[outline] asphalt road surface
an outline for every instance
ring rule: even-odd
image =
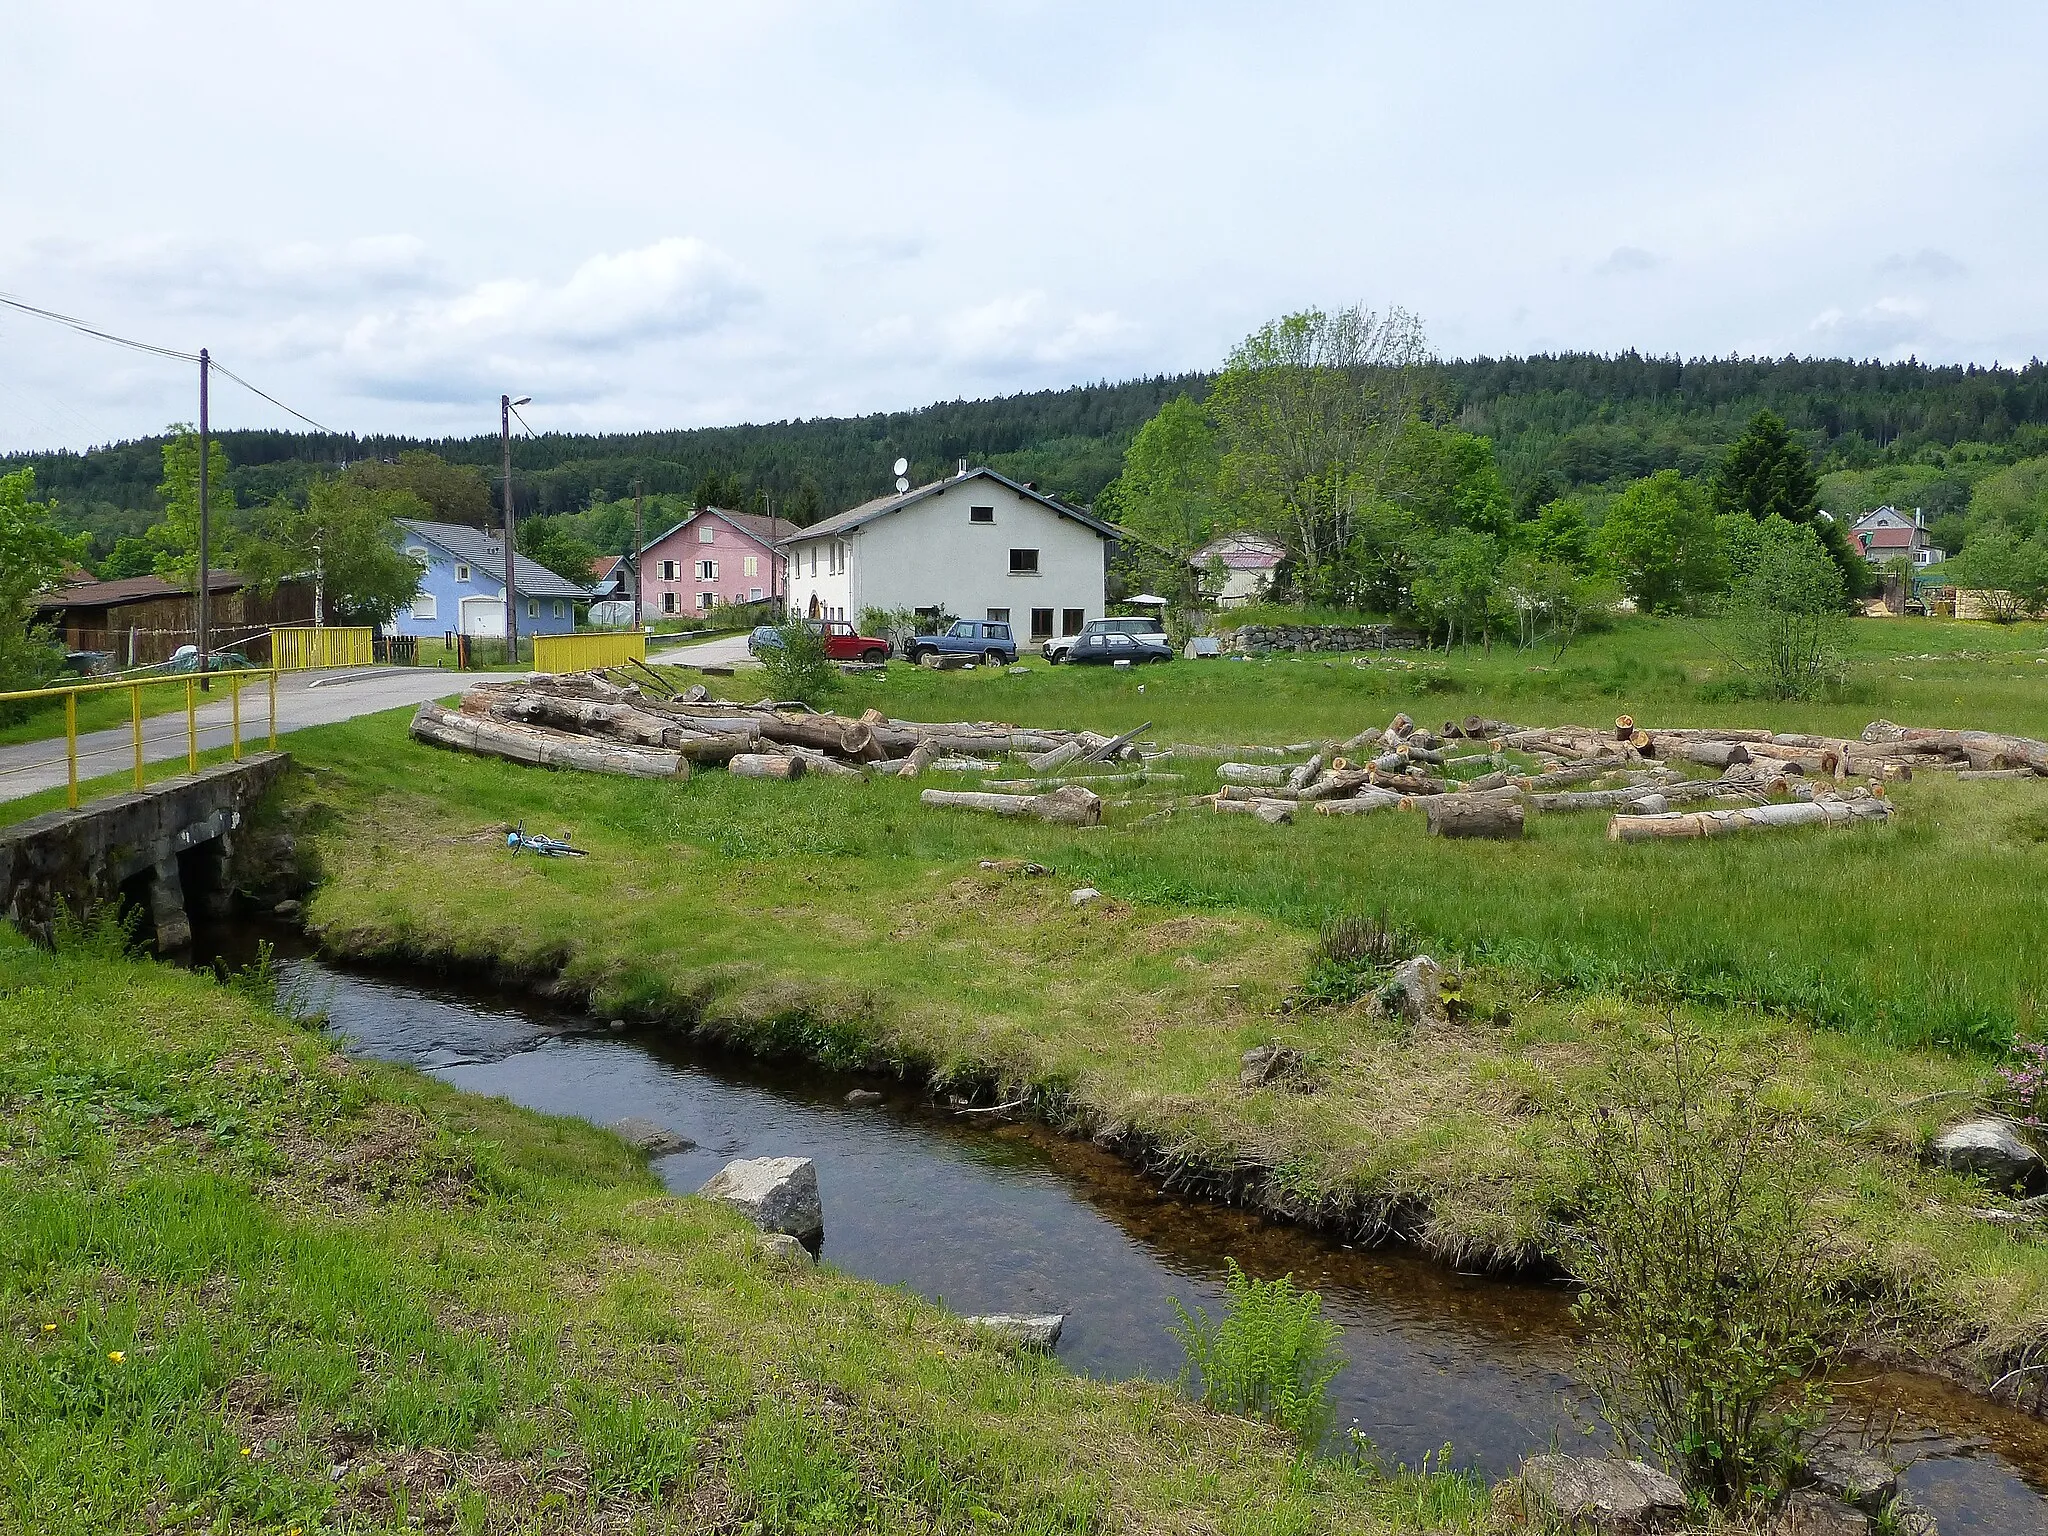
[[[694,643],[649,649],[648,660],[651,665],[731,666],[750,662],[747,646],[748,635],[742,633]]]
[[[462,674],[430,668],[382,667],[365,669],[288,674],[280,679],[277,692],[277,728],[280,735],[309,726],[328,724],[457,693],[468,681]],[[16,799],[66,783],[65,742],[61,732],[50,740],[0,747],[0,801]],[[132,763],[133,732],[125,725],[79,737],[79,773],[81,781],[121,771]],[[181,758],[187,753],[186,719],[182,709],[143,720],[144,756],[149,763]],[[218,678],[210,700],[197,711],[200,750],[228,746],[232,738],[232,706]],[[267,743],[269,726],[267,688],[259,684],[243,688],[242,732],[245,749],[259,749]]]

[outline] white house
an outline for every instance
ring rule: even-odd
[[[1875,565],[1900,556],[1908,556],[1916,568],[1937,564],[1946,558],[1946,552],[1933,546],[1921,511],[1917,508],[1909,515],[1887,504],[1867,513],[1853,524],[1852,535],[1867,561]]]
[[[986,468],[965,468],[957,476],[856,506],[782,540],[791,614],[856,621],[866,608],[904,609],[1010,622],[1019,640],[1077,634],[1088,620],[1105,616],[1105,571],[1117,530],[1093,517]]]
[[[1279,542],[1256,533],[1240,532],[1221,535],[1193,553],[1188,562],[1204,581],[1213,577],[1216,565],[1222,569],[1222,585],[1212,594],[1220,607],[1238,606],[1262,599],[1269,592],[1275,571],[1285,558],[1286,550]]]

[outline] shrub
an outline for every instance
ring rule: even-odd
[[[1829,1399],[1820,1379],[1848,1346],[1857,1320],[1829,1286],[1825,1247],[1807,1215],[1808,1172],[1799,1155],[1793,1127],[1763,1104],[1758,1082],[1730,1082],[1705,1046],[1673,1030],[1668,1060],[1650,1069],[1616,1070],[1610,1103],[1572,1127],[1584,1220],[1566,1235],[1566,1257],[1584,1288],[1575,1312],[1589,1333],[1585,1369],[1603,1416],[1622,1445],[1666,1462],[1691,1489],[1726,1509],[1758,1508],[1784,1489],[1802,1436],[1819,1421]]]
[[[822,635],[802,621],[792,621],[776,628],[781,645],[761,648],[760,659],[776,698],[817,704],[838,686],[838,675],[827,657]]]
[[[1325,922],[1302,984],[1292,1001],[1302,1005],[1344,1006],[1374,993],[1388,968],[1410,954],[1410,940],[1390,925],[1384,908],[1374,919],[1357,914],[1341,914]]]
[[[1768,520],[1746,571],[1737,581],[1725,608],[1734,663],[1747,680],[1765,696],[1782,699],[1810,698],[1842,683],[1845,589],[1841,571],[1811,528]]]
[[[1202,1307],[1191,1313],[1175,1298],[1170,1298],[1179,1321],[1170,1330],[1183,1346],[1187,1361],[1184,1376],[1199,1379],[1201,1401],[1213,1410],[1262,1417],[1288,1431],[1305,1447],[1319,1443],[1328,1424],[1327,1386],[1344,1362],[1331,1351],[1340,1330],[1322,1317],[1319,1293],[1295,1288],[1290,1275],[1266,1282],[1248,1278],[1233,1258],[1227,1264],[1228,1307],[1222,1320],[1212,1322]]]

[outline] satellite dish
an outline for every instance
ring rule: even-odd
[[[895,488],[900,493],[907,492],[910,487],[910,481],[905,477],[899,475],[895,481]]]
[[[900,478],[908,474],[909,463],[907,457],[898,457],[894,462],[892,473]]]

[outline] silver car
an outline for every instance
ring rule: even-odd
[[[1105,618],[1089,621],[1077,635],[1048,639],[1041,647],[1041,655],[1050,663],[1057,665],[1066,660],[1069,652],[1080,635],[1112,633],[1121,633],[1152,640],[1170,646],[1170,642],[1161,620],[1154,616]]]

